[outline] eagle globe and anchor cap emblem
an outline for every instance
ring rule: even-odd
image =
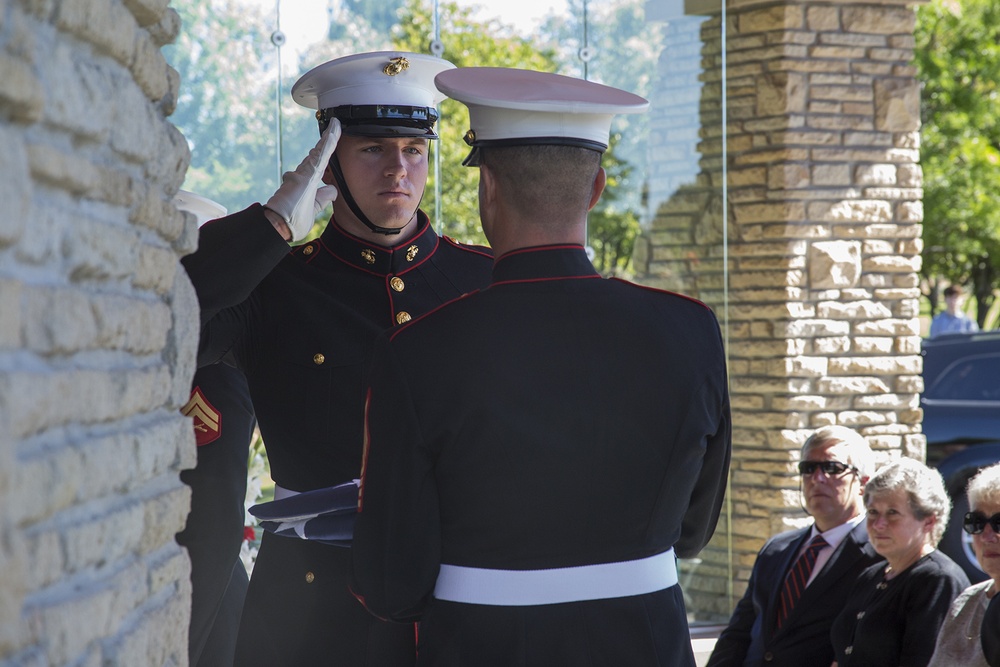
[[[384,67],[382,71],[389,76],[396,76],[409,68],[410,64],[408,59],[404,57],[396,57],[391,59]]]

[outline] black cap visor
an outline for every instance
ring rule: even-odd
[[[343,133],[354,136],[377,137],[420,137],[428,139],[437,139],[438,135],[434,131],[433,127],[438,118],[437,110],[432,107],[419,107],[399,105],[343,105],[338,107],[323,109],[317,112],[320,134],[324,131],[331,118],[335,117],[340,120]]]

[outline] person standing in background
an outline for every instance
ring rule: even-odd
[[[979,331],[978,324],[961,310],[964,293],[961,287],[957,285],[950,285],[944,290],[945,304],[945,310],[935,315],[931,323],[929,336],[933,338],[941,335],[957,333],[966,333]]]

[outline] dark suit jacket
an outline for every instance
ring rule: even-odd
[[[780,591],[787,573],[811,531],[811,527],[782,533],[770,539],[759,552],[744,596],[738,603],[727,627],[721,634],[708,663],[708,667],[769,666],[808,667],[829,667],[834,657],[830,636],[832,621],[843,607],[857,577],[866,568],[881,559],[869,543],[865,525],[863,521],[843,540],[817,577],[806,589],[779,631],[774,631]]]

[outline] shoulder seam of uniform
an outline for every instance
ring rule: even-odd
[[[450,237],[446,235],[441,235],[440,238],[445,240],[449,245],[459,250],[483,256],[492,259],[495,257],[490,250],[485,246],[473,245],[467,245],[461,244]]]
[[[633,282],[617,277],[613,277],[609,279],[623,284],[658,293],[670,295],[678,297],[699,305],[709,310],[712,310],[706,303],[696,298],[678,292],[644,285]]]

